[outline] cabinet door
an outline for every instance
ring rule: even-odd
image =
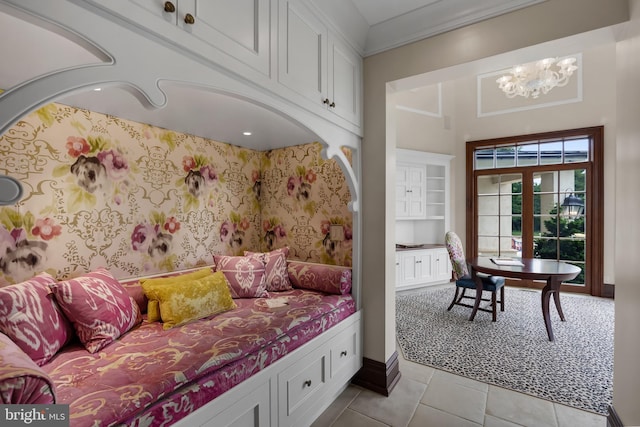
[[[435,254],[434,259],[434,280],[441,281],[448,281],[451,279],[451,275],[452,269],[448,253],[446,249],[438,249]]]
[[[278,43],[278,78],[279,82],[320,106],[326,98],[327,72],[327,27],[304,6],[300,2],[292,0],[279,0]]]
[[[415,166],[417,167],[409,167],[409,174],[410,212],[410,218],[423,219],[426,217],[426,167]]]
[[[406,165],[398,164],[396,170],[396,215],[397,219],[426,219],[426,166],[420,166]]]
[[[403,282],[401,281],[403,280],[402,273],[402,263],[401,265],[402,256],[400,252],[396,252],[396,287],[398,286],[402,286]]]
[[[268,75],[270,68],[270,0],[179,0],[178,24],[195,36],[263,73]],[[187,13],[191,13],[195,20],[194,24],[185,24],[184,17]]]
[[[432,250],[428,250],[426,251],[421,251],[417,254],[416,259],[417,268],[418,276],[418,281],[422,283],[432,282],[434,278],[434,266],[435,252]]]
[[[138,5],[144,9],[151,14],[161,18],[166,21],[175,25],[177,24],[177,19],[178,13],[165,11],[165,0],[131,0],[131,2]],[[172,1],[175,8],[177,4],[177,1]]]
[[[271,0],[172,0],[174,11],[166,11],[164,0],[86,0],[95,4],[172,43],[182,47],[234,71],[238,70],[237,64],[232,61],[225,63],[229,56],[265,75],[269,75],[271,56],[270,46],[271,18]],[[185,18],[189,13],[193,18],[193,23],[185,23]]]
[[[404,285],[414,283],[418,280],[420,273],[418,260],[417,251],[412,251],[408,252],[403,252],[401,258],[402,282]]]
[[[341,117],[358,126],[361,124],[361,79],[362,61],[359,55],[346,45],[330,34],[329,36],[328,55],[328,92],[327,97],[329,101],[328,108]]]
[[[398,165],[396,169],[396,219],[402,219],[410,216],[410,190],[409,167],[407,166]]]
[[[278,410],[279,426],[286,427],[292,427],[302,425],[309,408],[313,406],[313,401],[320,398],[329,380],[329,359],[328,350],[321,348],[299,360],[285,370],[278,374]]]

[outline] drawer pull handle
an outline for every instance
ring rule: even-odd
[[[340,357],[347,356],[347,354],[348,354],[346,350],[344,350],[340,353]]]
[[[195,23],[195,19],[193,15],[189,13],[187,13],[184,18],[184,22],[187,24],[191,25]]]
[[[164,11],[170,13],[176,12],[175,11],[175,7],[173,3],[169,1],[166,1],[164,4]]]
[[[310,387],[312,385],[312,381],[310,380],[305,380],[303,384],[303,388],[306,387]]]

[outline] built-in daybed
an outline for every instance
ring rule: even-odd
[[[3,367],[0,377],[0,395],[4,404],[68,404],[70,425],[75,427],[102,425],[152,426],[171,425],[180,420],[186,425],[308,425],[361,366],[360,317],[351,294],[351,272],[349,268],[290,261],[287,266],[293,285],[281,286],[278,291],[264,292],[255,289],[249,292],[210,267],[159,278],[129,281],[120,286],[104,268],[71,280],[55,282],[45,273],[23,283],[0,289],[0,326],[15,342],[3,334],[0,338],[0,357]],[[205,299],[215,299],[217,314],[189,320],[183,312],[196,303],[191,290],[208,282]],[[45,296],[48,286],[57,301],[54,309],[37,296]],[[91,332],[82,331],[83,315],[99,321],[91,321]],[[156,289],[161,289],[159,309],[150,307]],[[226,302],[212,295],[222,287],[228,297]],[[238,269],[233,274],[253,275],[253,271]],[[117,325],[123,326],[123,335],[112,334]],[[112,302],[120,299],[125,302],[116,310]],[[7,320],[6,312],[23,313]],[[47,317],[38,324],[38,311]],[[91,301],[92,309],[82,308]],[[69,331],[66,338],[57,338]]]

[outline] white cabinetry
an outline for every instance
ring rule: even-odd
[[[433,246],[428,248],[411,250],[400,250],[396,252],[396,279],[396,288],[397,290],[449,282],[451,278],[451,267],[447,250],[443,247],[437,246]]]
[[[325,24],[314,15],[301,2],[283,0],[279,0],[279,15],[278,38],[279,44],[278,67],[278,81],[308,99],[321,103],[326,99],[327,73],[327,46],[328,30]]]
[[[209,426],[214,427],[231,426],[236,427],[303,426],[310,425],[338,396],[347,386],[350,380],[362,366],[361,312],[357,312],[291,353],[231,389],[176,423],[174,427]]]
[[[444,248],[439,248],[435,250],[435,256],[433,264],[433,281],[437,283],[442,282],[449,282],[452,278],[452,267],[449,256],[448,251]]]
[[[84,0],[90,3],[95,4],[134,24],[152,32],[166,41],[184,48],[211,61],[221,63],[237,72],[244,70],[225,61],[225,56],[229,56],[267,76],[270,72],[271,50],[270,46],[271,16],[271,0],[236,0],[232,2],[225,0],[176,0],[172,1],[154,0]]]
[[[443,244],[445,232],[449,230],[450,206],[450,163],[453,156],[412,150],[397,149],[396,176],[396,242],[405,243],[436,244]]]
[[[336,115],[359,127],[361,123],[361,88],[362,60],[358,54],[339,40],[319,18],[299,0],[279,0],[278,19],[278,81],[287,87],[305,98],[317,107],[321,106]]]
[[[303,0],[175,0],[83,0],[88,4],[98,7],[125,22],[153,35],[172,47],[230,71],[354,133],[361,134],[362,110],[362,57],[333,31],[331,26],[312,8],[311,3]]]
[[[361,110],[362,60],[359,54],[343,43],[333,34],[329,32],[328,57],[328,73],[327,96],[329,110],[348,121],[359,127],[361,124]]]
[[[426,219],[426,199],[427,169],[426,165],[418,165],[407,163],[398,163],[396,170],[396,219]]]
[[[336,384],[344,384],[344,381],[350,379],[359,369],[361,365],[360,336],[359,329],[350,327],[338,336],[317,349],[279,373],[278,377],[279,427],[295,427],[308,424],[313,418],[314,408],[318,408],[318,402],[323,400],[323,396],[331,393],[332,386],[335,394]]]

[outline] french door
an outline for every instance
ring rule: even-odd
[[[575,279],[563,284],[562,290],[597,295],[602,293],[602,163],[601,158],[603,129],[599,127],[483,141],[470,142],[466,151],[469,168],[467,175],[467,199],[469,208],[467,218],[467,251],[470,256],[491,256],[551,259],[570,263],[580,267],[582,271]],[[541,288],[546,283],[513,279],[508,284],[526,287]]]

